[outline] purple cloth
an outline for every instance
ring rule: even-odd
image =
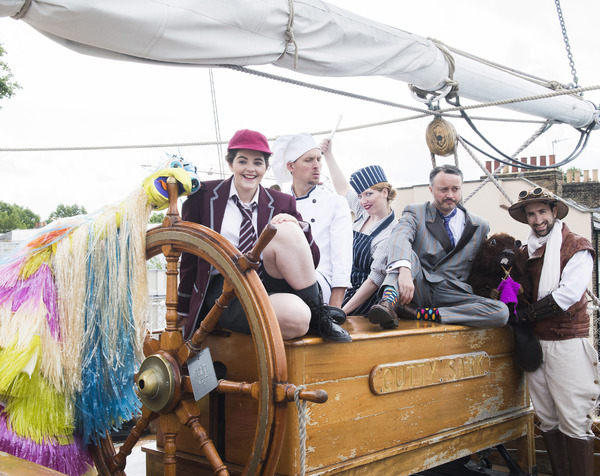
[[[519,291],[521,287],[519,283],[515,282],[509,275],[507,278],[502,281],[498,287],[498,291],[500,292],[500,299],[504,304],[513,303],[517,303],[518,299],[517,298]]]
[[[40,444],[14,433],[10,428],[4,408],[0,405],[0,450],[18,457],[47,467],[71,476],[80,476],[87,472],[93,465],[93,461],[87,447],[82,443],[81,438],[75,434],[71,443],[63,445],[53,439]]]

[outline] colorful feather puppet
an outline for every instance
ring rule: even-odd
[[[146,229],[151,209],[164,209],[168,203],[165,180],[172,175],[179,181],[179,194],[186,195],[192,191],[193,172],[181,162],[175,166],[171,160],[167,168],[160,169],[145,179],[141,187],[122,202],[104,208],[96,213],[59,220],[40,230],[34,239],[0,262],[0,450],[73,476],[93,472],[93,463],[85,445],[98,441],[107,431],[118,428],[137,414],[140,404],[134,389],[133,378],[141,359],[148,305],[145,252]]]

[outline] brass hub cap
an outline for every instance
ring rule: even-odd
[[[173,399],[175,392],[175,375],[171,364],[163,357],[157,354],[153,354],[145,359],[140,368],[136,384],[138,393],[144,406],[155,412],[160,412],[169,406]]]

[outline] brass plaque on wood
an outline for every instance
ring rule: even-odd
[[[371,390],[374,394],[379,395],[446,383],[485,376],[489,373],[490,363],[489,355],[485,352],[475,352],[463,354],[453,355],[434,358],[384,364],[374,367],[370,373],[369,379]]]

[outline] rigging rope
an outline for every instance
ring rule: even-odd
[[[214,84],[213,69],[210,67],[209,72],[210,85],[213,113],[213,119],[215,128],[216,142],[221,145],[222,142],[220,131],[220,126],[219,122],[215,88]],[[217,146],[217,151],[220,175],[224,175],[222,148]]]
[[[568,89],[568,85],[564,85],[556,81],[549,80],[502,65],[482,58],[459,49],[446,45],[438,40],[436,40],[451,52],[493,68],[510,74],[514,76],[545,87],[556,90],[559,89]]]
[[[366,96],[335,89],[297,80],[252,69],[243,66],[231,65],[221,65],[220,67],[246,73],[257,76],[311,89],[325,92],[351,98],[365,101],[408,110],[415,112],[419,112],[426,115],[431,115],[433,113],[421,108],[414,107],[401,104],[390,101],[373,98]]]
[[[297,407],[298,413],[299,435],[300,463],[300,476],[305,476],[306,443],[306,411],[307,401],[299,398],[300,391],[307,388],[305,385],[299,385],[294,392],[294,400]]]
[[[24,17],[27,12],[32,4],[32,0],[25,0],[21,8],[16,14],[12,16],[13,19],[18,20]]]
[[[513,202],[496,178],[489,172],[481,162],[474,154],[470,148],[461,136],[458,136],[458,140],[480,168],[482,169],[487,176],[498,189],[502,195],[506,198],[511,205]]]
[[[486,107],[499,106],[511,104],[555,97],[563,95],[572,95],[575,93],[596,90],[600,89],[600,85],[592,85],[594,86],[582,87],[577,87],[572,89],[555,91],[544,94],[530,96],[526,96],[512,99],[501,100],[467,106],[454,107],[440,110],[438,113],[445,114],[444,113],[464,110],[485,108]]]
[[[234,70],[266,78],[280,81],[312,89],[393,107],[418,112],[418,115],[365,124],[352,127],[339,128],[339,132],[343,132],[407,121],[435,115],[442,115],[448,117],[454,117],[451,113],[461,111],[528,101],[570,94],[571,95],[575,92],[591,91],[600,89],[600,85],[550,92],[544,95],[530,96],[467,106],[457,106],[440,110],[432,111],[404,105],[390,101],[378,99],[299,81],[235,65],[221,65],[222,68]],[[152,148],[185,147],[223,145],[226,141],[203,141],[201,142],[185,142],[124,145],[82,146],[43,147],[11,148],[6,147],[0,148],[0,152],[39,152],[62,151],[109,150],[141,149]],[[473,117],[473,119],[481,120],[522,123],[539,123],[539,120],[500,119],[477,117]],[[332,130],[312,132],[313,135],[320,135],[329,134]]]
[[[200,147],[216,145],[226,145],[228,141],[220,140],[216,141],[184,142],[165,143],[122,145],[69,146],[47,147],[7,148],[0,147],[0,152],[43,152],[76,151],[115,150],[163,148],[182,147]],[[338,128],[336,132],[346,132],[410,121],[430,116],[430,114],[421,114],[411,116],[368,123]],[[528,123],[539,124],[541,120],[513,119],[491,118],[476,116],[472,116],[471,119],[475,120],[501,122]],[[320,131],[308,132],[314,136],[329,135],[333,130],[318,130]],[[446,114],[445,117],[460,118],[459,115]],[[269,137],[268,141],[274,141],[278,137]]]
[[[505,154],[488,141],[477,128],[464,110],[460,110],[461,115],[474,132],[489,146],[496,152],[506,159],[507,161],[490,155],[479,148],[464,138],[469,145],[485,155],[506,165],[517,165],[522,168],[533,169],[540,169],[555,168],[566,164],[574,160],[581,154],[587,145],[590,132],[595,126],[595,122],[590,123],[586,129],[578,129],[580,132],[580,138],[573,152],[565,159],[556,164],[549,166],[540,166],[529,164],[524,164]],[[455,97],[455,105],[460,106],[459,98]],[[553,125],[548,122],[543,132]],[[452,104],[451,100],[446,101]]]
[[[543,133],[547,130],[547,124],[544,124],[527,140],[518,148],[512,156],[513,158],[516,157],[524,150]],[[478,187],[467,196],[464,200],[465,203],[471,198],[489,182],[493,176],[497,174],[503,169],[505,165],[503,164],[497,168],[492,174],[488,175],[488,170],[486,173],[487,177],[480,183]]]
[[[288,44],[292,43],[294,47],[294,69],[297,69],[298,55],[299,55],[297,42],[296,42],[293,29],[293,24],[295,15],[294,6],[294,0],[288,0],[289,9],[290,11],[286,28],[285,39],[285,47],[282,56],[287,52]]]

